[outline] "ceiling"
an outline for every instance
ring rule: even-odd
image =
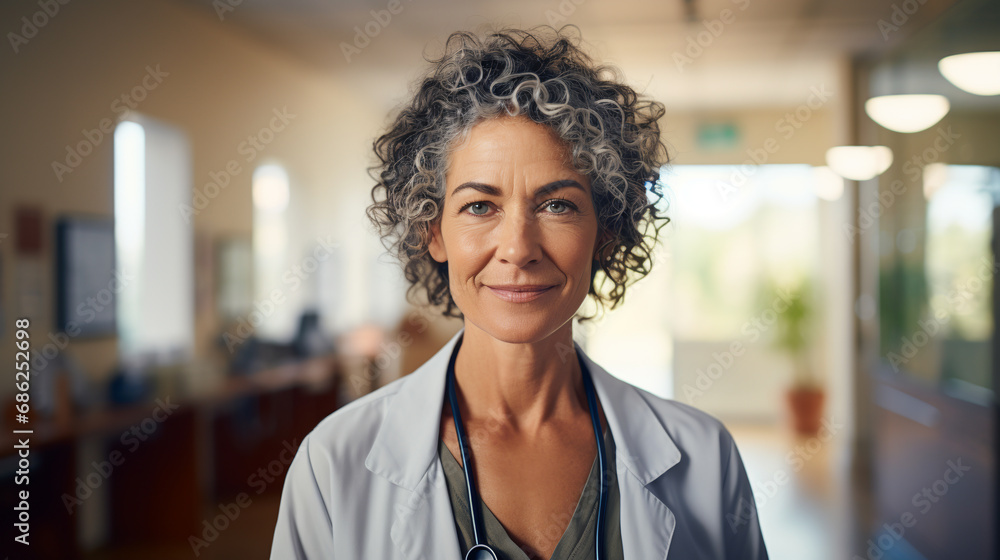
[[[437,53],[449,33],[487,23],[526,27],[541,24],[575,24],[598,60],[619,65],[632,85],[664,102],[672,109],[709,109],[791,105],[804,101],[813,85],[837,83],[840,62],[851,56],[888,52],[904,38],[941,17],[956,0],[514,0],[503,2],[484,0],[244,0],[220,15],[215,11],[228,0],[175,0],[217,22],[235,27],[321,71],[356,80],[378,100],[391,107],[405,96],[408,81],[416,78],[424,66],[423,55]],[[880,20],[891,24],[895,8],[906,1],[911,12],[896,30],[879,24]],[[345,55],[344,46],[352,44],[365,27],[374,32],[367,45],[361,37],[353,54]],[[377,22],[372,10],[382,13],[383,25]],[[398,13],[388,13],[390,4]],[[700,38],[704,47],[694,47]]]
[[[903,93],[931,93],[945,95],[953,108],[1000,110],[1000,96],[980,96],[961,91],[945,79],[938,69],[938,62],[943,56],[976,51],[1000,51],[1000,3],[995,0],[964,0],[954,4],[950,9],[909,36],[904,43],[881,54],[873,64],[870,83],[870,95],[879,95]]]

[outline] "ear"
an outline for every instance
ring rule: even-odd
[[[440,229],[440,218],[431,223],[430,230],[430,239],[428,243],[428,250],[432,258],[439,263],[443,263],[447,261],[447,255]]]

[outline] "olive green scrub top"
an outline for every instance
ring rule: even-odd
[[[592,560],[596,558],[595,539],[600,488],[598,460],[596,456],[590,474],[572,517],[565,532],[561,537],[550,560]],[[462,466],[452,454],[443,441],[439,439],[439,454],[445,473],[463,556],[475,543],[473,535],[471,514],[467,502],[467,486]],[[620,498],[617,480],[614,441],[609,429],[605,428],[604,435],[610,490],[607,503],[604,541],[606,548],[604,555],[605,560],[623,560],[623,552],[620,525]],[[530,557],[508,535],[505,529],[481,499],[480,504],[488,543],[497,553],[500,560],[537,560],[537,556]]]

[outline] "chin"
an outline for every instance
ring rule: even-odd
[[[547,312],[536,311],[529,313],[520,312],[516,310],[496,310],[486,313],[465,316],[466,324],[470,323],[480,330],[497,340],[512,344],[534,343],[542,341],[555,334],[568,323],[572,320],[573,315],[555,311]]]

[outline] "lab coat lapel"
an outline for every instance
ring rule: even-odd
[[[667,557],[676,524],[675,516],[665,502],[666,497],[655,494],[649,485],[681,460],[680,452],[649,404],[633,386],[613,376],[587,356],[574,340],[574,345],[591,374],[598,397],[603,407],[616,447],[616,462],[620,501],[620,520],[624,558],[661,560]]]
[[[407,397],[393,399],[365,463],[368,469],[408,491],[395,493],[399,498],[390,506],[392,519],[390,535],[393,542],[407,560],[461,560],[460,545],[442,466],[437,457],[440,413],[443,405],[448,360],[463,329],[457,333],[429,360],[402,380],[398,395]]]
[[[407,500],[401,500],[394,505],[393,520],[390,532],[391,539],[407,560],[461,560],[462,556],[449,495],[440,462],[433,464],[427,474]]]

